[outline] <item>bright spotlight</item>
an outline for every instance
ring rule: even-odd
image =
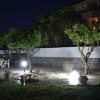
[[[21,63],[21,65],[24,69],[28,64],[27,61],[23,60]]]
[[[70,85],[77,85],[79,82],[79,76],[80,76],[78,72],[76,71],[72,71],[68,76],[68,80]]]

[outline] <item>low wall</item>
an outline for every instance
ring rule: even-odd
[[[45,48],[35,49],[32,54],[31,59],[33,69],[36,68],[48,70],[55,71],[68,71],[74,69],[82,69],[84,65],[83,64],[82,60],[80,59],[80,55],[78,49],[75,47],[63,47],[61,48]],[[94,70],[100,70],[100,66],[99,68],[100,62],[100,49],[98,46],[98,49],[97,47],[91,55],[89,59],[88,65],[89,67],[87,68]],[[15,54],[14,57],[13,56],[10,63],[11,67],[21,68],[20,64],[20,60],[19,59]],[[84,52],[86,52],[87,47],[86,49],[85,47]],[[26,60],[27,58],[27,56],[23,56],[25,57]]]
[[[33,57],[32,60],[33,69],[34,68],[46,69],[49,70],[47,69],[54,71],[59,71],[57,70],[62,71],[69,71],[73,69],[79,69],[77,70],[83,69],[84,65],[81,59],[79,58],[66,58],[62,57],[64,58],[49,57]],[[90,58],[88,62],[88,69],[91,70],[100,70],[100,59],[96,58]]]
[[[34,49],[32,53],[32,57],[61,57],[74,58],[80,58],[81,56],[79,52],[77,47],[62,47],[60,48],[44,48]],[[96,47],[90,56],[90,58],[100,58],[100,47]],[[86,46],[84,49],[84,54],[86,54],[88,48]]]

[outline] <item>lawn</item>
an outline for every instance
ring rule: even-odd
[[[0,100],[100,100],[100,85],[92,86],[88,85],[90,86],[77,86],[61,85],[35,85],[37,84],[25,86],[15,85],[17,84],[7,82],[3,80],[0,80]]]

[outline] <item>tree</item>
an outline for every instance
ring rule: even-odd
[[[78,24],[74,24],[72,27],[68,28],[65,29],[65,34],[69,36],[69,37],[73,43],[73,44],[77,46],[79,51],[81,55],[81,58],[84,63],[85,67],[84,65],[84,75],[88,74],[87,73],[88,64],[88,60],[91,54],[94,50],[95,47],[99,45],[100,39],[100,26],[98,25],[93,25],[90,27],[88,27],[81,23],[76,23]],[[85,52],[84,53],[84,49],[87,47],[86,51],[88,52]]]
[[[33,25],[33,28],[38,30],[41,31],[44,40],[45,34],[46,33],[48,37],[48,43],[45,44],[48,44],[49,47],[53,46],[60,46],[64,45],[64,44],[66,40],[64,36],[64,31],[63,31],[67,25],[68,27],[70,26],[77,21],[81,20],[80,19],[80,14],[77,13],[72,10],[68,10],[65,8],[63,8],[58,10],[54,13],[46,13],[42,15],[37,18]]]
[[[51,43],[53,39],[52,36],[52,34],[54,34],[52,31],[52,27],[56,21],[56,19],[54,15],[52,13],[48,12],[49,13],[45,13],[38,17],[37,18],[34,22],[33,25],[33,31],[35,29],[40,31],[42,34],[42,41],[43,39],[45,43],[42,44],[44,44],[43,47],[46,47],[50,45],[50,43],[53,44]]]
[[[39,31],[25,30],[19,31],[15,29],[11,29],[8,33],[5,34],[6,42],[7,40],[7,45],[9,49],[12,49],[17,50],[15,49],[19,50],[17,49],[25,50],[27,54],[28,58],[28,62],[30,70],[30,73],[32,71],[31,62],[31,54],[33,49],[36,48],[40,47],[41,43],[41,33]]]

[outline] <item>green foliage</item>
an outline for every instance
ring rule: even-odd
[[[74,25],[70,28],[66,28],[65,32],[67,36],[68,34],[69,37],[75,45],[79,46],[80,45],[91,46],[95,46],[99,44],[100,38],[100,32],[98,30],[99,27],[97,26],[87,27],[86,25],[79,23],[78,23]]]
[[[0,39],[0,49],[7,49],[7,43],[5,38],[3,37],[5,36],[1,36]]]
[[[23,31],[18,31],[15,29],[11,29],[5,36],[5,37],[7,40],[7,45],[9,49],[25,49],[29,48],[30,49],[38,47],[41,45],[41,33],[38,31],[33,31],[35,32],[27,30]]]
[[[56,14],[50,13],[46,13],[38,17],[36,21],[34,22],[33,29],[39,30],[42,34],[42,41],[45,37],[45,33],[47,34],[46,36],[48,36],[48,41],[46,37],[46,40],[44,45],[47,46],[47,44],[54,46],[60,45],[64,43],[63,42],[67,39],[65,39],[63,30],[64,30],[67,25],[68,27],[74,24],[75,22],[80,20],[80,15],[75,12],[71,10],[66,10],[66,8],[62,8],[64,9],[60,9],[56,12],[54,13]],[[49,43],[46,43],[47,42]]]

